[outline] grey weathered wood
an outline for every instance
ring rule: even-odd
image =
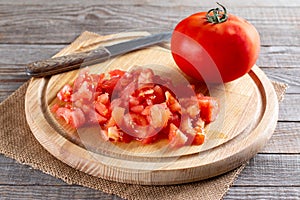
[[[257,65],[262,67],[291,68],[298,68],[300,67],[299,63],[300,57],[300,45],[299,43],[298,46],[262,46],[257,64]],[[295,45],[298,45],[296,43],[290,43]]]
[[[299,180],[300,172],[299,170],[300,166],[300,155],[269,154],[258,154],[252,159],[239,176],[237,180],[234,185],[237,186],[298,186],[300,187],[300,178]],[[6,158],[0,157],[0,173],[1,177],[0,182],[0,186],[3,185],[39,185],[43,186],[44,185],[54,186],[67,185],[64,182],[51,176],[45,174],[37,170],[35,170],[25,165],[20,165],[10,159]]]
[[[144,30],[155,31],[170,30],[183,18],[193,13],[201,11],[205,11],[212,6],[207,4],[203,6],[195,2],[191,5],[171,6],[167,3],[158,5],[140,4],[124,5],[106,5],[106,3],[95,5],[82,5],[58,4],[46,5],[42,4],[6,5],[0,5],[0,23],[1,27],[0,34],[0,43],[66,43],[70,42],[80,33],[85,30],[88,30],[105,34],[131,30]],[[263,7],[233,7],[229,10],[235,14],[247,19],[256,26],[261,35],[263,45],[299,45],[300,41],[298,34],[299,21],[298,20],[300,13],[294,11],[292,17],[289,13],[292,8],[286,7],[277,7],[276,9],[270,8],[267,10]],[[271,20],[274,16],[278,16],[275,20]],[[39,34],[50,32],[52,34]],[[285,34],[282,34],[283,30]]]
[[[251,199],[255,200],[259,199],[270,200],[276,199],[285,200],[299,200],[300,198],[300,187],[267,187],[263,186],[261,187],[231,187],[224,199],[225,200],[232,200]]]
[[[235,183],[236,186],[295,186],[300,187],[300,155],[295,155],[273,154],[257,154],[254,158],[250,160],[249,164],[244,169]]]
[[[235,183],[235,186],[281,186],[295,186],[300,187],[300,178],[299,180],[300,173],[298,169],[300,168],[300,155],[288,155],[266,154],[259,154],[252,159],[251,159],[249,163],[239,176],[239,177]],[[66,184],[60,180],[33,169],[27,166],[21,165],[10,159],[1,157],[0,160],[0,173],[1,177],[0,181],[0,185],[19,185],[30,186],[34,185],[45,186],[65,186]],[[14,172],[18,171],[18,173]]]
[[[283,101],[280,105],[279,108],[279,120],[282,121],[295,121],[299,122],[300,120],[300,103],[299,105],[300,99],[300,95],[299,93],[297,94],[286,94]]]
[[[22,1],[0,0],[0,102],[10,94],[28,79],[23,70],[26,63],[41,59],[49,58],[79,35],[82,31],[89,30],[103,34],[114,33],[127,30],[147,30],[155,32],[172,28],[182,18],[194,12],[206,10],[215,6],[215,2],[208,0],[165,1],[157,0],[149,1],[123,0],[87,0],[83,2],[78,0],[66,1],[56,0],[46,1],[34,0]],[[285,100],[280,104],[279,121],[274,134],[270,141],[250,163],[242,173],[226,195],[224,199],[300,199],[300,184],[296,177],[300,177],[299,155],[300,151],[300,109],[299,105],[300,99],[300,67],[300,61],[299,12],[300,4],[299,0],[280,1],[268,0],[254,0],[242,1],[223,0],[222,3],[227,6],[230,12],[241,16],[247,19],[256,26],[261,35],[262,45],[260,56],[257,63],[271,79],[290,84]],[[120,199],[116,197],[93,190],[77,186],[70,186],[59,180],[29,167],[18,164],[11,159],[0,156],[0,199],[101,199]]]
[[[300,124],[297,122],[278,122],[274,134],[265,146],[260,152],[263,153],[275,153],[280,154],[278,153],[288,154],[290,153],[295,154],[299,154],[300,152]]]
[[[124,1],[120,0],[112,0],[108,1],[104,0],[85,0],[84,5],[97,5],[101,4],[112,5],[138,5],[142,6],[142,5],[165,6],[173,7],[174,6],[182,6],[186,5],[193,6],[214,6],[216,3],[209,0],[204,0],[200,2],[196,0],[176,1],[169,0],[165,1],[158,0],[146,1],[142,1],[138,2],[135,0],[128,0]],[[299,7],[299,0],[290,0],[287,5],[285,1],[263,0],[265,1],[257,0],[253,0],[241,3],[236,1],[227,0],[223,0],[222,3],[226,5],[230,5],[237,8],[242,7],[281,7],[285,5],[291,7]],[[83,2],[80,0],[65,1],[55,0],[42,2],[38,0],[27,0],[25,4],[35,4],[42,5],[40,4],[49,5],[55,5],[59,4],[61,5],[66,4],[70,5],[71,4],[77,5]],[[16,1],[2,0],[5,5],[22,5],[25,3],[21,1]]]
[[[25,64],[38,60],[50,58],[52,56],[64,47],[65,47],[65,44],[55,45],[51,45],[47,44],[43,45],[28,45],[24,44],[22,45],[18,44],[14,45],[10,44],[0,44],[0,53],[1,57],[0,64],[0,71],[3,65],[9,65],[9,68],[17,69],[21,69]],[[298,46],[271,46],[273,47],[263,46],[261,48],[261,52],[258,60],[257,65],[263,68],[269,68],[279,70],[285,70],[285,74],[290,72],[286,70],[300,69],[300,62],[299,64],[300,56],[300,45]],[[280,75],[281,71],[279,71]]]
[[[1,199],[19,200],[20,199],[24,200],[39,199],[55,200],[62,199],[60,200],[69,199],[85,199],[89,200],[93,199],[110,200],[119,200],[122,199],[114,195],[108,195],[105,193],[95,190],[78,186],[70,186],[66,185],[57,187],[55,186],[26,186],[20,185],[12,187],[8,185],[0,185],[0,195]]]
[[[15,69],[22,69],[27,63],[32,62],[36,60],[46,59],[51,57],[56,53],[62,49],[65,45],[24,45],[17,44],[15,45],[11,45],[1,44],[0,47],[1,60],[0,61],[0,68],[2,72],[2,64],[6,69],[10,68]],[[5,65],[9,65],[10,66],[5,66]]]
[[[300,68],[283,68],[277,67],[279,68],[275,68],[269,67],[271,68],[262,67],[263,70],[270,79],[274,81],[282,82],[288,84],[288,88],[286,92],[287,93],[291,93],[296,94],[300,92]]]

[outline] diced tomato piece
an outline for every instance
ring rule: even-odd
[[[121,107],[117,107],[117,106],[113,108],[111,115],[113,119],[117,124],[119,126],[121,126],[123,123],[124,118],[125,116],[124,117],[125,112],[125,108]]]
[[[129,96],[129,105],[132,106],[136,106],[140,104],[140,102],[137,97]]]
[[[57,109],[56,114],[58,117],[62,117],[66,122],[68,125],[70,122],[71,114],[71,110],[67,108],[63,107],[61,107]]]
[[[71,113],[72,118],[71,119],[71,125],[76,128],[78,128],[79,127],[85,123],[85,116],[81,109],[77,108],[75,108]]]
[[[65,106],[63,107],[70,109],[72,109],[73,108],[71,104],[65,104]]]
[[[97,102],[94,103],[95,109],[99,114],[105,117],[109,117],[110,113],[109,110],[106,105],[103,104],[97,101]]]
[[[120,137],[118,128],[115,126],[111,126],[113,127],[109,127],[107,131],[108,137],[109,139],[114,141],[118,141]]]
[[[74,102],[73,105],[75,107],[80,108],[83,112],[87,114],[93,109],[95,108],[91,108],[91,105],[84,104],[86,103],[81,100],[78,100]],[[70,104],[69,106],[71,106]]]
[[[145,126],[149,125],[149,124],[146,117],[140,114],[134,113],[130,113],[131,121],[140,126]]]
[[[142,113],[144,109],[144,106],[142,105],[135,105],[137,106],[133,106],[130,108],[130,112],[131,111],[135,113]]]
[[[110,95],[112,95],[113,92],[115,87],[120,79],[120,77],[116,76],[112,77],[111,79],[107,79],[103,81],[102,86],[103,90]]]
[[[200,115],[204,122],[209,123],[215,120],[216,120],[217,117],[219,112],[219,106],[218,101],[214,98],[206,96],[202,97],[199,97],[198,100],[199,105],[200,109]]]
[[[169,120],[169,124],[173,123],[176,127],[179,127],[181,122],[181,118],[180,114],[176,113],[172,113],[172,115],[171,115]]]
[[[86,118],[87,123],[90,124],[98,124],[103,125],[108,121],[108,117],[103,116],[98,113],[95,109],[95,108],[90,107],[86,106],[85,107],[86,110],[84,112],[87,117]]]
[[[116,70],[113,70],[109,72],[110,78],[118,77],[122,77],[126,72],[118,69],[114,69]]]
[[[205,94],[200,93],[197,93],[196,97],[199,99],[205,96],[203,95]]]
[[[199,117],[195,123],[195,130],[198,132],[202,132],[204,128],[205,124],[205,122],[200,118]]]
[[[74,80],[73,87],[74,91],[77,91],[83,83],[83,82],[88,81],[89,73],[89,68],[85,67],[87,68],[82,68],[79,72],[78,77]]]
[[[189,98],[184,98],[180,99],[181,108],[182,113],[180,114],[185,115],[187,115],[192,118],[194,118],[198,116],[200,112],[199,104],[197,98],[191,97]]]
[[[141,88],[145,86],[146,85],[153,83],[153,78],[154,74],[152,70],[148,69],[141,69],[139,74],[137,78],[138,88]]]
[[[186,109],[187,114],[191,117],[194,118],[198,115],[199,115],[200,111],[198,104],[195,104],[188,106]]]
[[[58,99],[65,102],[71,102],[71,97],[73,93],[73,91],[72,87],[68,84],[66,84],[57,94]]]
[[[70,123],[71,117],[71,110],[69,108],[61,107],[57,109],[56,114],[58,117],[62,117],[66,122],[68,124]]]
[[[152,88],[146,87],[145,88],[139,89],[137,93],[137,96],[140,97],[144,98],[145,97],[149,95],[150,95],[154,94],[154,90]]]
[[[106,123],[108,119],[105,117],[101,115],[94,111],[91,111],[88,116],[89,116],[89,123],[93,124],[97,124],[104,125]]]
[[[152,133],[148,127],[148,122],[145,116],[139,114],[133,113],[127,113],[126,115],[125,113],[123,120],[124,124],[125,125],[121,127],[124,132],[127,133],[136,138],[145,138],[150,136],[154,134]]]
[[[151,144],[155,142],[159,139],[159,135],[158,137],[159,134],[155,134],[155,135],[145,138],[141,140],[142,144],[146,145],[147,144]]]
[[[171,123],[170,125],[169,138],[170,146],[173,147],[180,147],[184,145],[187,141],[188,139],[186,135],[178,129],[179,128],[175,126],[175,125]]]
[[[93,98],[96,102],[98,98],[98,97],[103,93],[98,91],[94,91],[92,92],[93,96]]]
[[[84,124],[85,122],[85,116],[81,109],[77,108],[76,108],[72,110],[68,108],[64,107],[61,107],[57,109],[56,114],[59,117],[63,117],[66,122],[66,123],[71,125],[75,128],[77,128]]]
[[[104,93],[99,95],[98,96],[96,101],[100,103],[105,104],[105,105],[109,103],[109,94],[108,93]]]
[[[153,87],[155,98],[153,101],[154,104],[159,104],[165,102],[166,98],[164,94],[164,92],[162,88],[158,85],[155,85],[154,89]]]
[[[145,108],[141,113],[142,115],[149,116],[150,114],[150,110],[152,106],[146,106]]]
[[[192,144],[195,145],[200,145],[204,143],[205,135],[201,134],[196,134],[194,137]]]
[[[168,91],[166,91],[165,94],[167,106],[169,107],[172,112],[176,112],[181,113],[181,107],[179,103],[176,99],[176,98],[172,96],[172,94]]]
[[[183,116],[185,117],[182,117],[182,123],[180,125],[180,129],[189,135],[190,135],[194,136],[196,132],[194,129],[191,118],[187,116]]]
[[[171,114],[171,113],[166,104],[156,104],[150,107],[150,114],[148,118],[149,120],[150,125],[155,128],[162,128],[167,126],[169,118],[170,118]]]
[[[124,131],[119,131],[120,137],[120,141],[127,143],[131,142],[134,138],[130,135],[126,133],[122,132]]]
[[[111,116],[108,120],[105,125],[106,128],[114,126],[118,125],[117,124],[113,117]]]
[[[95,113],[96,119],[98,123],[102,125],[107,122],[108,119],[105,117],[97,113]]]
[[[81,85],[77,91],[75,91],[71,97],[71,101],[83,100],[88,101],[92,100],[93,96],[93,92],[89,89],[89,83],[86,81],[84,81]]]
[[[58,104],[54,104],[51,109],[52,114],[53,113],[56,113],[57,109],[58,111],[59,105]]]
[[[145,100],[145,104],[149,106],[153,105],[154,103],[152,99],[146,98]]]
[[[103,73],[99,74],[97,81],[98,82],[94,85],[96,85],[96,89],[95,92],[99,92],[102,93],[102,84],[105,77],[105,75],[106,74]]]

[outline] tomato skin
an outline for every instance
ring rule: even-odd
[[[181,70],[188,75],[194,78],[207,83],[219,83],[232,81],[240,77],[249,72],[252,67],[255,63],[258,57],[260,49],[260,37],[255,27],[242,18],[229,14],[227,21],[220,23],[211,23],[207,21],[206,12],[200,12],[192,15],[179,22],[175,28],[171,40],[171,49],[173,57],[176,63]]]

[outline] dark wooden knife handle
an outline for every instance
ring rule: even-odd
[[[68,71],[82,67],[98,63],[109,59],[110,58],[110,54],[108,50],[106,48],[102,47],[92,51],[79,53],[58,57],[38,61],[30,63],[26,66],[26,73],[31,76],[36,77],[41,77],[45,76],[52,75]]]

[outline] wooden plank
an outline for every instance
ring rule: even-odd
[[[252,159],[239,176],[239,177],[234,184],[236,186],[295,186],[300,187],[300,155],[267,154],[258,154]]]
[[[273,47],[262,47],[260,56],[257,63],[269,77],[269,78],[273,80],[287,83],[290,86],[286,93],[299,93],[300,89],[300,81],[298,77],[300,77],[300,70],[299,66],[300,54],[300,47],[271,46]],[[65,46],[66,45],[8,45],[0,45],[0,55],[3,56],[0,62],[0,82],[17,79],[15,81],[21,80],[26,81],[25,71],[24,73],[25,64],[37,60],[49,58]]]
[[[24,200],[39,199],[55,200],[60,199],[85,199],[89,200],[93,199],[110,200],[120,200],[122,199],[114,195],[110,195],[103,192],[91,189],[78,186],[70,186],[66,185],[57,187],[58,186],[37,186],[39,185],[31,186],[24,186],[16,185],[12,186],[6,185],[0,185],[0,195],[1,199],[19,200],[20,199]]]
[[[284,68],[282,67],[289,68],[298,68],[300,67],[299,63],[300,57],[300,45],[296,46],[262,46],[261,49],[259,57],[257,61],[257,65],[261,67],[266,67],[271,68],[269,67],[278,68]]]
[[[4,69],[4,70],[13,69],[23,69],[27,63],[32,62],[36,60],[45,59],[52,57],[52,56],[66,46],[64,45],[13,45],[9,45],[4,44],[0,45],[0,53],[1,57],[0,64],[0,72]]]
[[[286,94],[284,100],[280,103],[279,108],[279,120],[282,121],[300,121],[300,114],[299,116],[300,110],[300,103],[299,105],[300,99],[300,94]]]
[[[300,78],[299,80],[300,74],[300,68],[269,68],[261,67],[261,68],[271,80],[281,82],[288,84],[288,88],[286,92],[287,93],[299,94],[300,92]]]
[[[22,69],[27,63],[37,60],[49,58],[66,46],[67,45],[51,45],[47,44],[41,45],[30,45],[22,44],[24,45],[16,44],[0,44],[0,55],[2,55],[0,62],[0,71],[3,67],[7,69],[11,68],[15,69],[18,68]],[[260,55],[258,60],[257,65],[264,69],[267,68],[279,68],[275,70],[289,70],[300,69],[299,61],[300,59],[300,45],[298,46],[262,46]],[[278,74],[285,73],[294,74],[295,71],[279,71]],[[297,71],[295,75],[300,74]]]
[[[276,154],[257,154],[249,163],[239,176],[239,177],[234,184],[236,186],[300,186],[300,155]],[[0,173],[1,177],[0,181],[0,185],[46,185],[52,186],[67,185],[64,182],[49,175],[43,173],[37,170],[33,169],[28,166],[19,164],[11,159],[0,156]]]
[[[200,2],[196,0],[177,1],[167,0],[163,1],[159,0],[144,1],[128,0],[124,1],[120,0],[101,1],[97,0],[85,0],[84,3],[86,5],[97,5],[101,4],[112,5],[139,5],[168,6],[166,5],[173,6],[183,6],[187,5],[192,6],[215,6],[215,2],[208,0],[203,0]],[[265,1],[258,0],[249,0],[243,3],[229,0],[224,0],[221,2],[225,5],[228,5],[232,7],[281,7],[285,6],[294,7],[299,7],[299,0],[289,0],[288,5],[285,0],[276,0],[278,1],[270,0],[263,0]],[[41,5],[54,5],[61,4],[59,5],[65,4],[69,5],[72,4],[77,5],[83,2],[79,0],[66,1],[54,0],[50,1],[30,0],[25,1],[27,2],[18,1],[2,0],[0,4],[11,5],[25,5],[23,4],[30,5],[34,4]]]
[[[296,197],[292,195],[299,195],[299,179],[300,159],[299,155],[271,155],[259,154],[254,158],[240,175],[238,179],[230,189],[225,198],[237,198],[237,195],[243,195],[247,197],[247,199],[254,197],[264,197],[268,199],[269,195],[274,195],[274,197],[279,197],[284,193],[290,197]],[[102,194],[94,190],[76,186],[67,186],[62,182],[52,177],[33,170],[28,167],[17,164],[15,165],[5,158],[4,160],[1,155],[1,159],[6,165],[0,164],[1,181],[0,186],[0,193],[1,197],[9,197],[10,199],[18,196],[24,193],[22,197],[27,198],[38,198],[42,196],[49,198],[64,198],[64,195],[72,195],[75,191],[77,191],[72,198],[94,198],[93,195],[97,195]],[[283,191],[276,191],[280,188]],[[18,174],[14,172],[18,170]],[[100,198],[98,195],[95,198]]]
[[[299,122],[278,122],[277,126],[273,135],[266,145],[260,152],[261,153],[285,153],[283,154],[292,153],[300,153],[300,124]]]
[[[67,185],[61,180],[46,174],[38,170],[36,170],[32,168],[27,165],[23,165],[18,163],[14,160],[3,156],[0,156],[0,173],[1,177],[0,181],[0,185],[52,185],[50,186]]]
[[[259,186],[257,187],[266,186],[272,187],[277,186],[284,186],[286,187],[295,186],[299,187],[300,185],[299,174],[300,176],[300,155],[291,155],[259,154],[255,157],[254,157],[242,172],[237,180],[234,184],[235,187],[248,187]],[[55,190],[56,186],[65,186],[65,183],[55,178],[32,169],[27,166],[23,166],[9,161],[1,156],[0,158],[1,162],[0,167],[1,179],[0,185],[13,185],[36,186],[34,185],[43,186],[49,186]],[[18,173],[14,172],[18,171]]]
[[[0,186],[0,194],[2,199],[18,200],[21,198],[22,200],[41,199],[57,200],[58,199],[78,199],[85,200],[83,199],[91,200],[95,199],[108,200],[122,200],[119,197],[102,193],[97,191],[80,187],[71,186],[55,187],[56,188],[50,187],[50,188],[38,186]],[[226,196],[225,194],[224,200],[239,199],[279,199],[292,200],[299,199],[300,193],[300,187],[231,187]]]
[[[225,195],[224,200],[230,200],[235,199],[233,200],[242,199],[271,199],[277,199],[292,200],[299,199],[300,195],[300,187],[267,187],[261,186],[263,187],[231,187],[228,192],[226,196]]]
[[[41,5],[37,4],[25,5],[0,5],[0,23],[1,27],[0,34],[0,43],[67,43],[72,41],[77,35],[86,30],[107,34],[131,30],[146,30],[154,32],[170,30],[183,18],[193,13],[207,10],[209,7],[194,6],[169,6],[173,4],[161,4],[161,6],[136,4],[132,5],[78,5],[63,4]],[[292,16],[290,14],[291,7],[282,7],[275,8],[269,8],[266,12],[264,7],[256,7],[244,8],[233,7],[230,12],[243,17],[253,23],[257,28],[261,35],[262,41],[262,45],[299,45],[300,41],[297,28],[300,22],[297,20],[300,16],[300,12],[294,12]],[[276,20],[269,20],[276,16]]]

